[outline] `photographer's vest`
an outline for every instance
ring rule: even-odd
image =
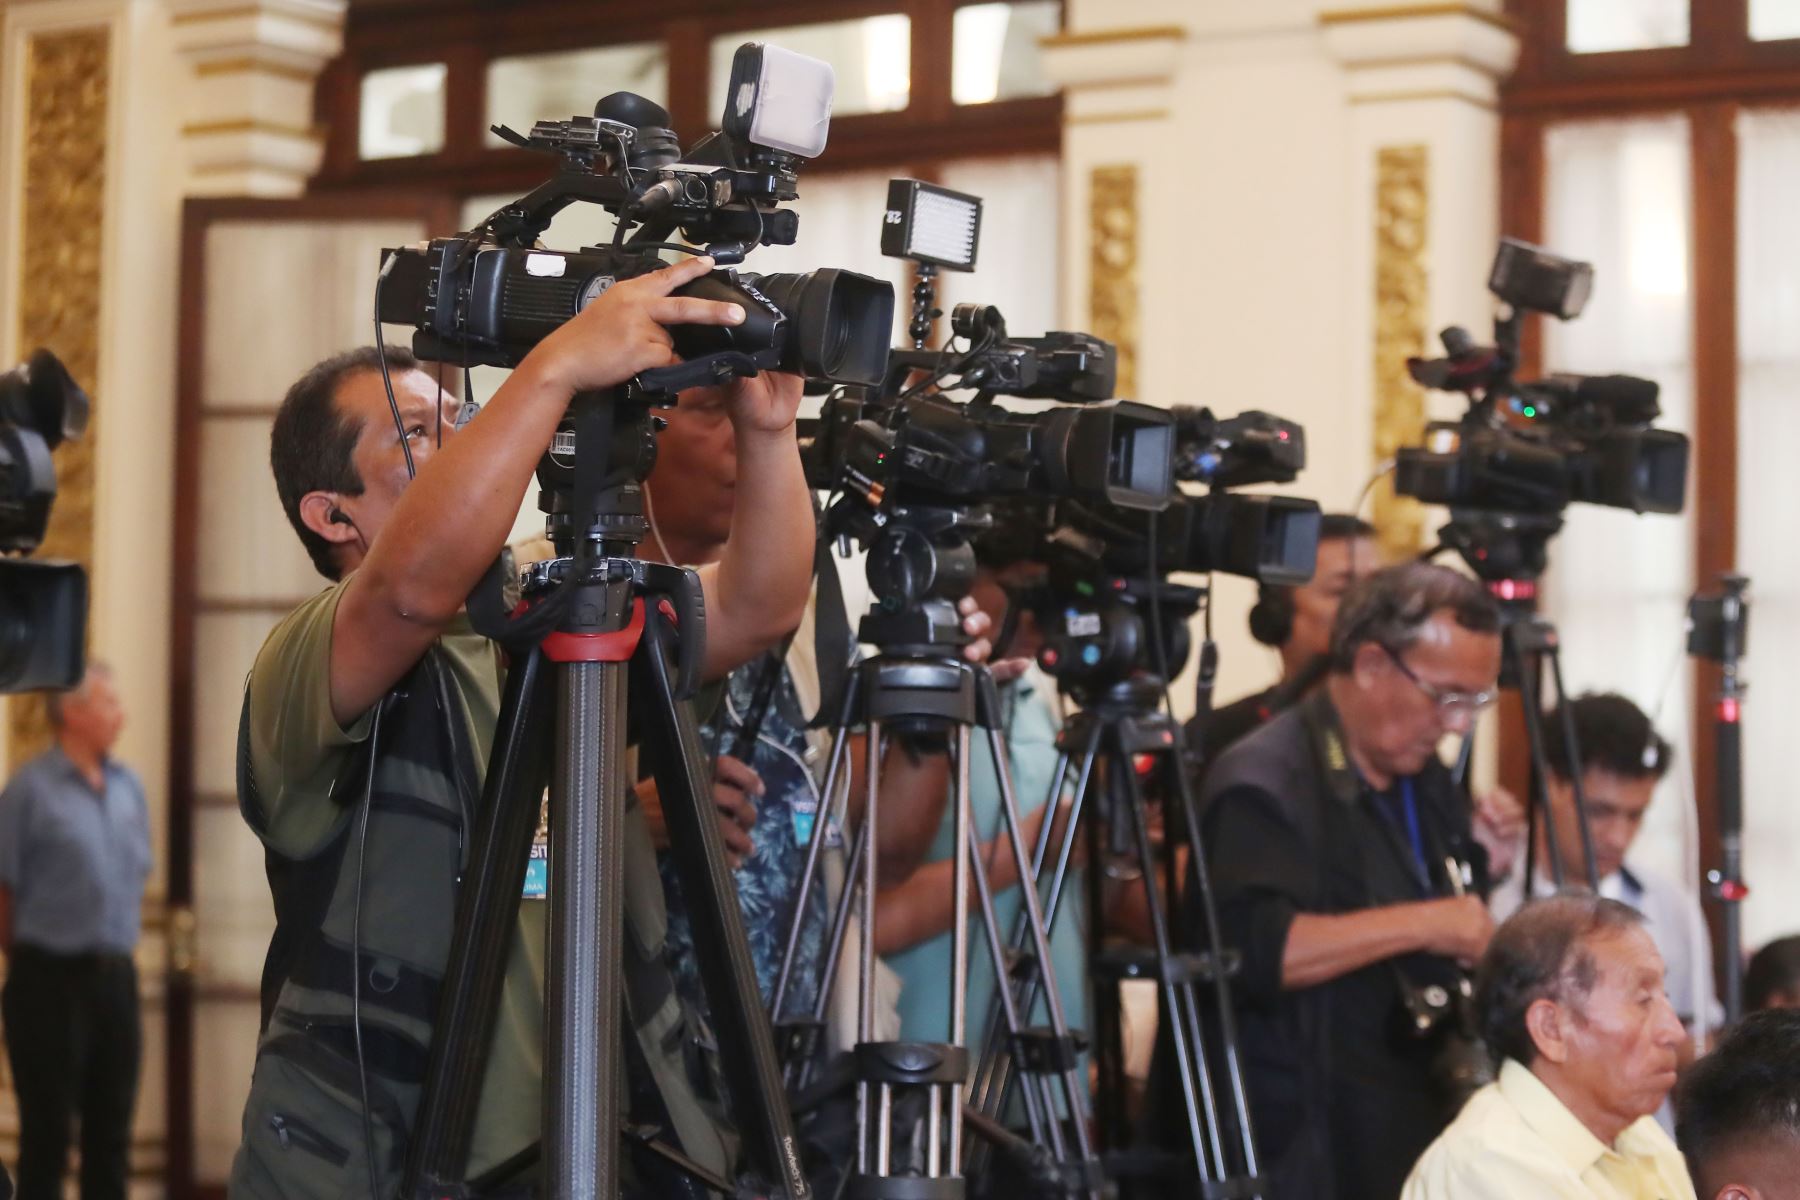
[[[350,756],[331,793],[343,812],[338,830],[321,849],[301,860],[264,848],[277,922],[261,979],[262,1030],[231,1190],[232,1197],[335,1198],[368,1193],[364,1128],[371,1130],[376,1175],[384,1196],[396,1193],[426,1070],[439,989],[452,944],[457,887],[480,794],[479,773],[459,698],[436,648],[377,706],[370,738]],[[707,1073],[697,1065],[693,1033],[661,954],[661,895],[637,895],[634,875],[658,887],[655,872],[626,872],[626,1013],[657,1089],[686,1154],[720,1170],[729,1170],[728,1138],[692,1083]],[[259,837],[267,832],[250,758],[248,694],[237,747],[240,809]],[[363,1121],[356,1034],[360,1023],[370,1121]],[[360,1022],[354,1020],[353,977],[360,970]],[[497,1183],[520,1171],[490,1171]]]

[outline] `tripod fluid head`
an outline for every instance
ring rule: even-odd
[[[863,533],[868,546],[866,573],[875,604],[859,623],[859,638],[888,654],[926,657],[955,653],[970,640],[963,631],[956,603],[972,591],[977,560],[969,536],[991,526],[991,517],[983,506],[898,506]]]
[[[1181,671],[1192,649],[1188,623],[1206,600],[1206,589],[1151,578],[1066,572],[1053,567],[1048,582],[1023,595],[1043,632],[1044,643],[1037,657],[1041,668],[1057,680],[1059,689],[1081,707],[1118,706],[1155,708],[1161,702],[1167,679]]]

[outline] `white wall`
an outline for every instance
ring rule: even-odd
[[[1308,439],[1309,466],[1288,492],[1317,500],[1327,511],[1353,510],[1374,468],[1375,159],[1383,146],[1429,147],[1428,350],[1442,324],[1485,325],[1490,309],[1484,282],[1498,228],[1498,123],[1493,103],[1494,78],[1510,66],[1512,41],[1489,16],[1498,4],[1475,4],[1455,13],[1430,3],[1355,9],[1314,0],[1147,0],[1129,5],[1069,0],[1066,35],[1053,41],[1047,61],[1066,86],[1064,316],[1076,328],[1089,322],[1089,176],[1093,167],[1133,163],[1139,176],[1139,396],[1152,404],[1207,404],[1222,416],[1257,407],[1302,423]],[[1256,588],[1242,578],[1218,578],[1214,628],[1222,651],[1216,703],[1264,686],[1279,672],[1274,654],[1250,640],[1244,622]],[[1193,706],[1191,671],[1174,689],[1179,713]]]

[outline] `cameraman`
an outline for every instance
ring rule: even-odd
[[[457,881],[498,713],[502,664],[497,647],[471,630],[462,602],[499,553],[540,459],[575,392],[615,387],[643,371],[675,362],[668,324],[733,325],[744,318],[736,306],[670,295],[712,265],[700,258],[617,284],[539,344],[464,430],[452,430],[441,389],[404,354],[388,354],[401,421],[392,420],[377,355],[365,349],[322,362],[291,388],[273,425],[271,460],[284,509],[320,571],[336,583],[282,620],[262,647],[248,682],[239,753],[240,807],[267,848],[278,923],[264,975],[263,1031],[231,1184],[234,1197],[337,1197],[394,1192],[410,1136],[452,931]],[[812,521],[793,431],[800,381],[763,376],[734,386],[731,408],[745,488],[726,553],[701,575],[709,616],[705,672],[714,679],[772,643],[799,618],[812,552]],[[530,1177],[540,1132],[545,905],[528,889],[509,959],[494,1035],[480,1089],[469,1167],[484,1191],[499,1194]],[[647,1033],[680,1029],[680,1009],[661,958],[663,907],[641,818],[628,809],[625,835],[644,849],[625,853],[627,1019],[648,1059],[685,1152],[716,1170],[729,1170],[728,1138],[687,1089],[680,1041]]]
[[[732,863],[750,949],[765,1003],[772,998],[814,822],[829,807],[820,795],[831,730],[808,726],[821,704],[821,680],[833,678],[820,656],[834,654],[846,668],[856,649],[835,591],[820,609],[816,587],[787,642],[746,662],[721,681],[710,714],[703,712],[705,741],[717,753],[714,797]],[[657,461],[645,486],[652,536],[643,552],[682,565],[713,564],[729,553],[738,516],[754,499],[729,392],[708,386],[683,392],[659,439]],[[947,743],[913,738],[902,751],[891,745],[882,765],[883,820],[877,847],[881,877],[908,872],[930,843],[949,783]],[[829,920],[826,889],[814,886],[783,1015],[810,1008],[824,967],[824,941]],[[669,947],[680,984],[689,997],[700,999],[698,966],[673,864],[662,864],[670,907]],[[987,658],[989,618],[965,599],[963,629],[973,640],[963,650],[973,662]],[[855,737],[847,751],[851,823],[861,815],[864,739]],[[666,849],[667,838],[654,779],[638,783],[639,799],[657,845]],[[767,696],[749,763],[728,754],[753,716],[759,693]],[[819,570],[836,570],[828,558]]]
[[[1501,655],[1498,609],[1480,584],[1444,567],[1414,563],[1379,571],[1346,595],[1333,628],[1329,674],[1318,692],[1231,747],[1206,778],[1202,821],[1225,942],[1244,956],[1236,996],[1256,1134],[1270,1165],[1271,1194],[1323,1200],[1393,1200],[1417,1156],[1455,1114],[1451,1102],[1437,1094],[1431,1066],[1445,1036],[1416,1037],[1403,1006],[1407,994],[1453,983],[1455,968],[1478,960],[1494,928],[1480,896],[1452,896],[1445,857],[1469,852],[1471,836],[1498,844],[1505,835],[1476,820],[1435,752],[1445,735],[1466,733],[1495,696]]]
[[[1320,519],[1315,571],[1306,584],[1290,585],[1259,583],[1257,602],[1249,614],[1249,629],[1255,640],[1278,651],[1281,667],[1280,679],[1269,687],[1213,710],[1204,721],[1190,720],[1187,732],[1190,747],[1198,738],[1204,764],[1210,764],[1229,746],[1303,698],[1325,678],[1333,623],[1341,600],[1351,587],[1382,567],[1382,553],[1373,527],[1352,513],[1328,513]]]

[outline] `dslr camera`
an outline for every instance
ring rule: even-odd
[[[39,348],[28,361],[0,375],[0,693],[69,688],[80,682],[83,671],[88,588],[85,572],[75,563],[28,560],[42,543],[57,490],[52,450],[86,431],[90,401],[52,352]]]
[[[503,126],[493,131],[517,146],[553,155],[559,164],[554,177],[465,233],[388,251],[376,299],[380,321],[414,326],[413,349],[420,358],[470,365],[513,366],[537,343],[617,282],[662,268],[661,251],[704,252],[724,267],[684,286],[677,294],[740,304],[747,318],[735,327],[676,327],[670,332],[682,363],[640,376],[641,391],[664,394],[774,368],[829,382],[877,383],[885,367],[894,304],[891,284],[844,270],[762,275],[728,269],[758,245],[794,243],[799,216],[781,205],[796,199],[799,166],[825,148],[835,76],[827,63],[771,45],[745,43],[735,54],[722,129],[682,152],[665,109],[640,96],[620,91],[599,100],[591,117],[538,121],[525,136]],[[618,219],[612,243],[566,252],[544,249],[538,241],[558,211],[577,201],[599,204]],[[670,241],[678,230],[687,244]]]

